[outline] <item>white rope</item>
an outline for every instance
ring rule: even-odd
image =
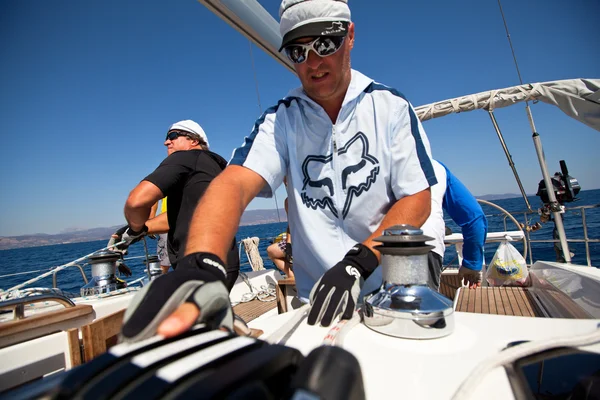
[[[467,399],[473,395],[478,385],[489,372],[498,367],[510,364],[521,358],[555,348],[562,347],[581,347],[600,342],[600,329],[597,329],[592,332],[573,337],[561,338],[555,338],[539,341],[534,341],[520,344],[514,347],[508,348],[479,364],[468,377],[459,387],[452,398],[454,400]]]
[[[268,302],[276,300],[276,288],[274,283],[270,283],[267,285],[261,285],[259,289],[250,283],[248,276],[244,272],[240,272],[241,277],[248,286],[251,291],[243,294],[240,301],[232,304],[233,307],[238,304],[243,303],[249,302],[255,299],[264,302]]]
[[[257,237],[249,237],[242,240],[247,257],[253,271],[265,270],[264,264],[258,248],[259,241],[261,240]]]
[[[47,269],[44,269],[28,271],[15,273],[0,275],[0,278],[22,275],[34,273],[51,270],[51,268]]]
[[[11,293],[7,293],[7,296],[4,300],[12,297],[17,298],[25,298],[31,295],[42,293],[56,293],[72,299],[80,298],[80,301],[89,301],[118,295],[131,292],[138,291],[141,287],[128,287],[105,293],[88,296],[80,296],[80,294],[67,292],[57,288],[46,288],[40,287],[38,288],[30,288],[12,291]],[[54,302],[50,300],[39,304],[47,305]],[[140,279],[146,278],[144,277]]]
[[[23,275],[41,272],[44,271],[50,271],[54,269],[52,268],[48,268],[44,269],[35,270],[20,272],[7,274],[3,275],[0,275],[0,278]],[[145,258],[145,256],[133,256],[131,257],[126,257],[125,256],[124,261],[133,260],[131,259]],[[2,292],[1,288],[0,292]]]
[[[83,296],[80,298],[84,301],[106,298],[106,297],[110,297],[122,294],[136,291],[140,290],[140,287],[128,287],[124,288],[109,292],[90,296]]]
[[[53,293],[65,296],[65,297],[72,298],[77,296],[77,294],[73,293],[66,292],[58,288],[34,287],[36,288],[25,288],[27,289],[14,290],[10,292],[1,292],[1,300],[7,300],[11,298],[22,298],[30,296],[36,294],[49,293]]]

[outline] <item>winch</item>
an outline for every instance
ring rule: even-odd
[[[162,275],[162,270],[160,265],[160,261],[157,255],[151,255],[153,256],[148,256],[146,260],[143,262],[146,264],[147,270],[146,270],[150,281],[151,281]]]
[[[116,274],[117,266],[117,262],[121,257],[120,253],[111,251],[105,250],[88,257],[89,264],[91,265],[92,277],[88,283],[80,289],[81,296],[86,296],[106,293],[126,287],[128,285],[124,281],[117,279]]]
[[[379,291],[367,299],[364,304],[364,323],[370,328],[381,333],[397,337],[415,339],[430,339],[446,336],[453,332],[454,324],[453,302],[428,286],[430,274],[428,264],[428,253],[433,247],[425,243],[434,239],[423,234],[422,230],[410,225],[402,224],[385,229],[383,235],[373,240],[383,243],[375,248],[380,251],[383,283]]]

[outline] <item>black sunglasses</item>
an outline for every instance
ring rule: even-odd
[[[181,136],[183,136],[190,137],[189,133],[184,131],[177,131],[173,130],[173,131],[168,132],[165,140],[170,140],[172,141],[176,139]]]

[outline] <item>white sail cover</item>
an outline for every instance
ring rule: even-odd
[[[449,114],[470,111],[478,109],[493,110],[526,101],[540,101],[557,106],[566,114],[580,121],[596,130],[600,131],[600,79],[572,79],[522,85],[501,89],[488,91],[433,103],[417,107],[416,111],[419,119],[423,121],[444,116]]]

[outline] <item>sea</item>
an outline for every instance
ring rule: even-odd
[[[0,250],[0,289],[6,290],[52,269],[88,255],[106,246],[107,240],[4,250]],[[566,204],[567,210],[563,219],[568,239],[583,239],[582,214],[585,214],[588,239],[600,239],[600,189],[581,191],[577,196],[579,200]],[[266,268],[275,268],[267,256],[266,249],[276,236],[286,230],[286,222],[240,226],[236,236],[238,240],[249,237],[260,237],[259,248]],[[527,218],[530,225],[540,220],[537,212],[525,213],[527,208],[523,197],[492,200],[496,205],[509,212],[521,223]],[[67,293],[78,293],[80,288],[84,283],[78,268],[70,267],[57,273],[57,286]],[[139,242],[131,246],[125,260],[133,273],[132,277],[124,279],[129,281],[143,276],[145,268],[144,262],[145,254],[143,243]],[[495,208],[483,204],[483,209],[488,219],[488,232],[518,229],[512,221]],[[556,257],[552,243],[532,242],[532,257],[527,256],[527,262],[540,260],[555,261]],[[569,248],[574,255],[571,262],[582,265],[587,265],[585,244],[581,242],[569,242]],[[542,228],[530,234],[532,240],[552,240],[553,222],[542,224]],[[592,266],[600,267],[600,243],[589,243]],[[452,246],[447,246],[444,262],[445,266],[456,264],[456,253]],[[485,245],[485,258],[487,262],[491,261],[498,246],[498,242]],[[48,276],[32,284],[31,287],[52,287],[52,277]],[[541,206],[540,198],[529,195],[528,199],[534,212]],[[241,251],[241,271],[251,271],[244,251]],[[156,241],[148,238],[147,245],[149,254],[156,254]],[[451,220],[446,217],[446,224],[455,232],[460,232],[460,228]],[[90,267],[84,260],[81,264],[90,279]],[[524,246],[518,241],[514,246],[522,252]],[[597,206],[584,209],[572,209],[580,206]],[[318,241],[318,233],[314,233],[314,239]]]

